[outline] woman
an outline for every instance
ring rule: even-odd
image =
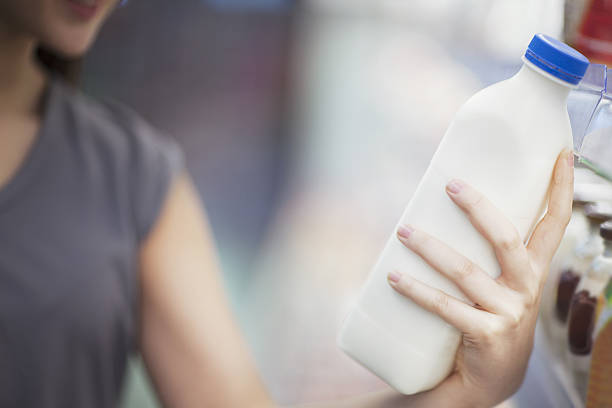
[[[101,24],[116,5],[117,0],[4,0],[0,5],[0,291],[0,407],[106,407],[116,405],[130,351],[140,350],[161,400],[169,407],[270,407],[275,406],[264,389],[228,309],[220,281],[213,247],[203,212],[177,148],[126,108],[90,101],[43,68],[36,51],[77,58],[89,48]],[[398,231],[398,239],[458,285],[477,306],[469,305],[409,278],[400,271],[390,271],[389,283],[398,291],[464,332],[455,371],[435,389],[412,396],[402,396],[391,390],[334,403],[329,407],[490,407],[511,395],[522,381],[531,350],[541,288],[551,259],[570,217],[573,176],[573,154],[562,151],[555,167],[548,211],[538,225],[528,245],[522,243],[513,226],[489,201],[469,186],[457,180],[447,186],[448,195],[494,247],[503,273],[494,281],[479,268],[432,237],[406,226]]]

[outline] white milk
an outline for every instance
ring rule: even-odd
[[[466,256],[495,278],[499,275],[500,269],[491,246],[473,227],[464,214],[446,195],[445,186],[453,178],[462,179],[480,191],[494,203],[516,227],[523,239],[527,239],[546,206],[547,192],[557,155],[565,148],[572,148],[572,138],[566,103],[571,84],[555,77],[524,58],[524,64],[517,75],[482,90],[469,99],[456,114],[415,193],[397,225],[408,224],[431,234]],[[393,290],[387,282],[387,275],[394,270],[398,270],[423,282],[469,302],[458,288],[400,243],[394,230],[370,275],[356,304],[344,323],[338,339],[339,346],[349,355],[400,392],[410,394],[429,389],[437,385],[451,372],[462,333],[435,315],[426,311]],[[540,37],[538,41],[552,41],[547,37]]]

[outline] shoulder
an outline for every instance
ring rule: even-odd
[[[80,91],[72,88],[56,79],[54,92],[58,92],[65,116],[66,125],[74,130],[71,134],[74,138],[78,138],[78,144],[89,144],[99,149],[98,153],[113,155],[115,159],[132,159],[151,154],[179,155],[180,151],[176,143],[170,138],[154,127],[129,107],[117,101],[107,100],[98,101],[86,95]]]
[[[155,128],[131,109],[123,104],[112,101],[97,101],[60,82],[55,84],[52,95],[55,99],[53,109],[59,109],[53,116],[60,117],[67,141],[66,145],[73,153],[80,170],[87,174],[87,183],[105,189],[109,197],[125,197],[124,203],[128,205],[134,227],[139,238],[143,238],[154,222],[167,194],[169,186],[176,175],[184,170],[183,154],[175,141]]]

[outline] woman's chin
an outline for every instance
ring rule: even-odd
[[[64,41],[58,39],[54,41],[46,41],[42,43],[42,45],[59,55],[65,58],[72,59],[80,58],[88,51],[92,44],[94,36],[86,39],[80,37],[77,42],[74,37]]]
[[[60,50],[59,54],[68,59],[76,59],[80,58],[86,53],[89,48],[89,45],[84,47],[79,47],[67,48],[63,50]]]

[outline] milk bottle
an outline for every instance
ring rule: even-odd
[[[588,60],[572,48],[546,35],[537,34],[532,40],[523,58],[523,65],[517,75],[482,90],[470,98],[460,109],[451,123],[415,193],[397,225],[409,224],[436,237],[466,256],[495,278],[500,272],[492,247],[473,227],[461,210],[454,205],[445,193],[445,186],[453,178],[462,179],[483,193],[512,221],[523,238],[527,239],[546,206],[546,198],[553,168],[558,155],[562,150],[573,146],[566,101],[569,92],[581,79],[588,65]],[[402,393],[410,394],[433,388],[450,373],[462,334],[434,314],[426,311],[393,290],[387,283],[387,273],[397,270],[459,298],[466,299],[458,288],[401,244],[394,231],[371,272],[356,304],[344,322],[337,343],[350,356]]]

